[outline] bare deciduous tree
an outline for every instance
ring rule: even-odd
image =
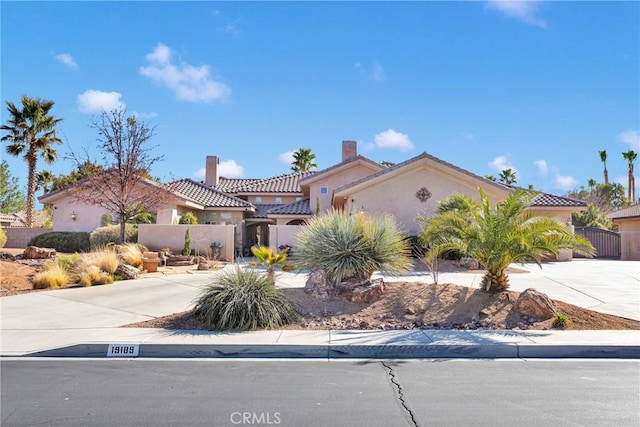
[[[77,200],[102,207],[120,219],[120,239],[124,243],[126,222],[145,212],[152,211],[166,204],[172,194],[161,184],[149,178],[149,172],[154,164],[162,160],[163,156],[153,156],[155,146],[146,145],[154,135],[155,129],[140,121],[133,116],[128,116],[123,107],[109,112],[104,111],[91,123],[91,127],[98,131],[98,141],[102,156],[103,172],[86,177],[75,184],[73,194]],[[76,159],[74,155],[75,162],[79,165],[88,161]]]

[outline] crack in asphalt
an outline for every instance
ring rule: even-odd
[[[401,405],[404,409],[408,415],[412,425],[418,427],[419,425],[415,415],[405,400],[404,393],[403,389],[400,383],[396,380],[396,376],[395,372],[392,367],[385,363],[386,362],[381,362],[381,365],[386,369],[388,377],[391,383],[395,386],[397,393],[398,399]]]

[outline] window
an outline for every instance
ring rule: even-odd
[[[256,196],[255,199],[255,203],[262,203],[262,197],[258,196]]]
[[[326,187],[321,187],[320,190],[320,194],[324,195],[328,194],[328,188]]]
[[[282,202],[282,197],[275,197],[275,203],[277,204],[281,204]]]

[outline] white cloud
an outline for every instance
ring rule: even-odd
[[[219,163],[219,175],[228,178],[239,178],[243,176],[244,172],[244,168],[236,163],[234,160],[229,160],[227,161],[223,161]]]
[[[638,130],[630,129],[619,133],[618,137],[621,142],[629,146],[629,149],[639,152],[640,150],[640,134]]]
[[[371,80],[376,81],[380,81],[384,80],[385,75],[384,70],[380,63],[375,61],[370,68],[364,67],[361,63],[356,63],[355,66],[364,76]]]
[[[469,132],[462,132],[461,135],[464,139],[471,140],[472,140],[476,137],[475,136],[473,133]]]
[[[150,112],[139,112],[135,111],[131,113],[133,114],[132,115],[141,119],[143,119],[156,118],[158,115],[158,113],[152,111]]]
[[[55,56],[56,60],[69,68],[74,69],[78,68],[78,66],[72,55],[68,53],[63,53],[65,54],[59,54]]]
[[[555,179],[555,186],[556,188],[564,191],[568,191],[576,188],[577,182],[577,180],[570,176],[557,176]]]
[[[290,165],[294,160],[294,156],[293,158],[294,152],[295,151],[289,151],[287,152],[281,153],[279,156],[280,161],[285,164]]]
[[[500,172],[506,169],[510,169],[515,173],[517,173],[517,170],[510,161],[507,156],[497,156],[493,161],[489,162],[489,166],[493,169],[499,172]]]
[[[194,66],[182,61],[178,64],[173,64],[171,56],[171,48],[159,42],[155,49],[145,56],[149,66],[139,68],[139,73],[157,83],[165,86],[172,90],[178,99],[193,102],[209,102],[226,100],[230,95],[232,90],[226,85],[210,77],[209,65]]]
[[[118,92],[105,92],[97,90],[87,90],[76,97],[79,110],[84,113],[98,113],[103,110],[108,111],[126,107],[125,105],[121,100],[122,94]]]
[[[389,129],[378,134],[374,138],[375,144],[378,148],[387,149],[398,149],[404,151],[412,150],[414,146],[409,137],[405,134],[396,131],[392,129]]]
[[[529,24],[535,25],[542,28],[546,28],[546,22],[542,19],[538,17],[538,8],[540,1],[534,0],[490,0],[485,3],[486,8],[497,10],[503,14]]]
[[[229,160],[220,162],[218,168],[218,175],[227,178],[241,178],[244,173],[244,168],[236,163],[234,160]],[[206,169],[207,168],[203,167],[194,172],[193,177],[200,180],[204,179],[206,176]]]
[[[548,170],[548,166],[546,160],[542,159],[534,162],[534,163],[538,169],[539,174],[544,176],[545,175],[547,174]]]

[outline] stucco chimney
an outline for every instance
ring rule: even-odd
[[[356,141],[352,141],[344,140],[346,141],[342,141],[342,161],[345,161],[352,158],[357,156],[357,143]]]
[[[219,178],[219,174],[218,170],[219,160],[217,156],[207,156],[206,161],[205,184],[211,186],[217,186]]]

